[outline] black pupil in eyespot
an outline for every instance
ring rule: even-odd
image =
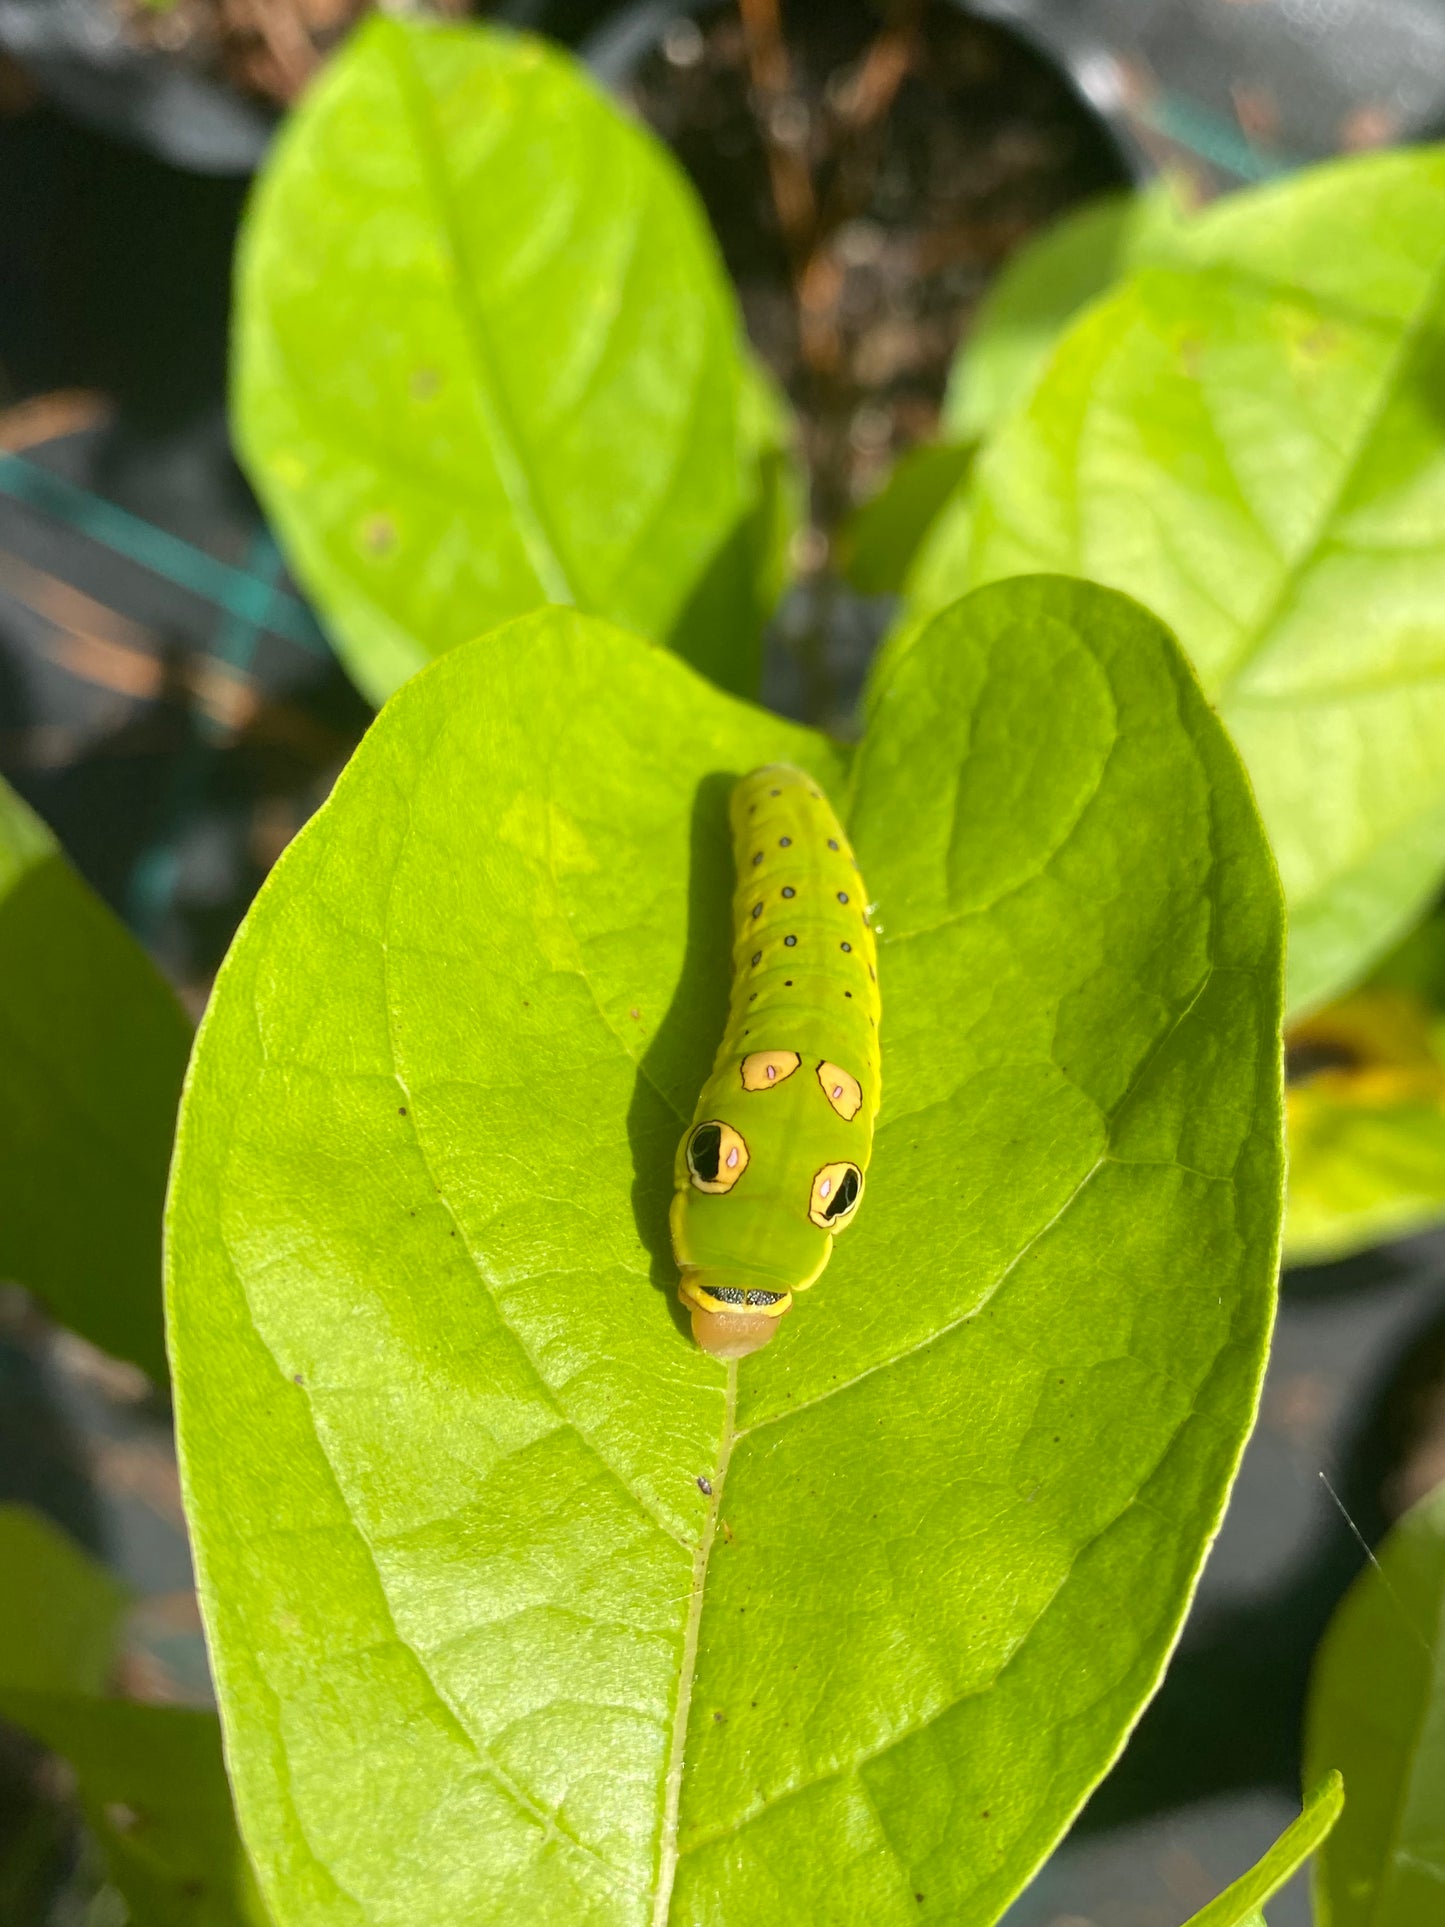
[[[694,1131],[689,1147],[689,1162],[694,1173],[705,1182],[716,1182],[719,1169],[721,1145],[721,1128],[715,1123],[704,1123]]]
[[[850,1167],[840,1179],[832,1197],[824,1207],[824,1215],[830,1221],[851,1209],[857,1199],[859,1188],[858,1172]]]

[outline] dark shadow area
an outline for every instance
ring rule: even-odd
[[[48,1332],[19,1292],[0,1292],[0,1504],[26,1506],[44,1516],[93,1556],[103,1560],[110,1549],[84,1447],[59,1405],[44,1353]],[[43,1748],[11,1727],[0,1722],[0,1927],[36,1927],[44,1907],[75,1869],[80,1840],[78,1815],[58,1787]]]
[[[0,358],[20,394],[81,385],[107,390],[134,421],[154,427],[184,420],[223,391],[227,351],[231,253],[247,182],[190,174],[43,109],[0,125]]]
[[[32,1340],[19,1319],[6,1318],[0,1333],[0,1504],[27,1506],[43,1514],[96,1557],[103,1557],[106,1549],[95,1494],[78,1440],[55,1403],[41,1349],[42,1334]]]
[[[1289,1587],[1232,1610],[1212,1613],[1193,1629],[1192,1642],[1173,1659],[1159,1694],[1146,1710],[1121,1760],[1090,1800],[1075,1826],[1077,1835],[1103,1831],[1219,1794],[1266,1785],[1292,1800],[1299,1794],[1304,1704],[1314,1652],[1338,1601],[1364,1562],[1364,1553],[1341,1518]],[[1367,1523],[1351,1505],[1351,1513],[1364,1530]]]
[[[757,697],[762,668],[763,630],[771,611],[764,603],[769,547],[778,521],[780,492],[786,487],[784,456],[772,451],[758,463],[758,495],[753,505],[735,524],[698,578],[667,638],[667,645],[718,686],[752,701]]]
[[[193,700],[186,678],[187,645],[178,635],[157,635],[158,680],[151,699],[90,745],[81,757],[49,768],[7,770],[10,782],[45,820],[88,883],[119,914],[125,916],[129,882],[140,855],[162,835],[166,824],[171,768],[194,729]]]
[[[1322,1436],[1292,1469],[1278,1459],[1266,1480],[1240,1479],[1230,1505],[1259,1515],[1243,1523],[1256,1535],[1283,1531],[1280,1476],[1319,1486],[1313,1528],[1283,1579],[1250,1598],[1211,1601],[1209,1569],[1178,1652],[1117,1765],[1091,1798],[1075,1826],[1076,1839],[1099,1834],[1218,1795],[1268,1788],[1291,1800],[1298,1799],[1306,1696],[1315,1652],[1337,1605],[1401,1507],[1429,1481],[1427,1456],[1442,1449],[1445,1381],[1445,1315],[1438,1243],[1423,1240],[1285,1274],[1283,1323],[1287,1329],[1292,1307],[1316,1308],[1355,1296],[1366,1311],[1372,1298],[1380,1302],[1384,1342],[1371,1361],[1353,1367],[1342,1356],[1336,1363],[1343,1393],[1336,1436]],[[1273,1452],[1266,1417],[1249,1453]]]
[[[1366,1291],[1408,1279],[1419,1267],[1421,1261],[1406,1242],[1365,1251],[1343,1259],[1293,1267],[1284,1273],[1281,1288],[1282,1299],[1286,1302],[1325,1300],[1350,1293]]]
[[[680,1333],[690,1332],[689,1316],[678,1299],[668,1219],[673,1190],[674,1159],[682,1127],[677,1106],[687,1115],[709,1072],[726,1022],[730,984],[731,898],[734,880],[728,801],[739,774],[718,771],[703,778],[693,800],[690,835],[687,933],[682,966],[672,1000],[639,1066],[627,1122],[634,1169],[632,1203],[639,1234],[650,1255],[652,1282],[664,1293]]]
[[[1410,1337],[1393,1364],[1387,1383],[1367,1414],[1357,1449],[1360,1480],[1369,1491],[1378,1494],[1382,1519],[1393,1520],[1445,1480],[1445,1306],[1437,1306],[1433,1316]],[[1376,1542],[1366,1526],[1366,1536]]]

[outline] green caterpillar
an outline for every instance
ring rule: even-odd
[[[838,820],[816,783],[796,768],[778,764],[757,770],[735,785],[730,809],[736,865],[732,994],[725,1036],[676,1157],[670,1231],[696,1341],[716,1357],[739,1358],[769,1342],[797,1291],[814,1283],[829,1260],[835,1235],[853,1220],[861,1200],[880,1096],[876,949],[862,879]]]

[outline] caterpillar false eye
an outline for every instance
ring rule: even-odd
[[[850,1162],[834,1162],[825,1165],[815,1174],[810,1192],[808,1214],[813,1224],[835,1231],[851,1218],[861,1196],[863,1183],[861,1170]]]
[[[763,1051],[749,1053],[740,1066],[741,1080],[744,1090],[755,1091],[771,1089],[793,1075],[800,1066],[801,1058],[795,1051]]]
[[[833,1109],[846,1121],[851,1121],[862,1107],[864,1099],[862,1087],[858,1079],[832,1062],[826,1060],[818,1065],[817,1079]]]
[[[726,1122],[710,1120],[695,1125],[687,1141],[686,1158],[692,1185],[710,1196],[730,1192],[749,1164],[749,1151],[746,1143],[738,1132]]]
[[[880,1096],[877,1037],[880,1014],[874,936],[858,907],[867,900],[846,838],[827,800],[809,777],[787,766],[772,766],[742,779],[730,800],[738,890],[734,900],[734,982],[726,1032],[678,1153],[671,1226],[682,1299],[691,1309],[694,1338],[719,1358],[739,1358],[770,1341],[796,1292],[814,1284],[828,1262],[836,1233],[852,1220],[861,1199]]]

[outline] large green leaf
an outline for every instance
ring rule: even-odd
[[[106,1850],[111,1874],[139,1927],[263,1927],[265,1917],[236,1834],[215,1716],[209,1712],[128,1703],[99,1697],[112,1658],[123,1593],[109,1574],[38,1516],[20,1507],[0,1506],[0,1712],[70,1762],[90,1825]]]
[[[278,1922],[703,1926],[994,1921],[1114,1756],[1166,1659],[1251,1419],[1271,1312],[1281,1182],[1278,887],[1238,763],[1166,632],[1135,604],[1089,585],[1043,579],[989,590],[945,614],[897,668],[849,773],[832,744],[714,692],[672,656],[571,612],[545,611],[453,653],[398,695],[261,893],[216,985],[185,1106],[169,1212],[169,1284],[183,1475],[241,1822]],[[860,1221],[767,1351],[727,1370],[691,1346],[677,1312],[665,1221],[675,1149],[725,1016],[731,865],[725,799],[737,774],[778,757],[804,764],[845,810],[881,928],[883,1110]]]
[[[772,536],[781,428],[743,348],[735,303],[694,195],[664,149],[604,98],[564,54],[499,30],[374,19],[328,67],[281,135],[245,222],[239,258],[235,377],[235,425],[245,462],[354,678],[378,702],[426,661],[495,622],[545,603],[573,603],[676,643],[713,678],[738,689],[756,686],[763,599],[776,584]]]
[[[1440,405],[1445,258],[1445,150],[1427,149],[1340,162],[1222,203],[1187,228],[1190,266],[1143,269],[1068,331],[1026,407],[1008,421],[975,466],[971,502],[936,525],[917,581],[920,602],[947,600],[969,585],[1039,568],[1066,569],[1135,593],[1174,626],[1242,752],[1279,862],[1290,913],[1289,1009],[1299,1015],[1353,982],[1421,911],[1445,868],[1445,424]]]
[[[0,1275],[32,1288],[58,1317],[104,1349],[133,1360],[159,1381],[166,1375],[161,1306],[161,1217],[175,1116],[190,1040],[190,1027],[172,992],[132,938],[72,869],[45,827],[9,789],[0,783]]]
[[[1338,1820],[1345,1804],[1343,1783],[1339,1772],[1328,1772],[1306,1800],[1300,1814],[1254,1867],[1188,1921],[1185,1927],[1265,1927],[1261,1906],[1319,1849]]]
[[[1119,192],[1098,197],[1071,211],[1030,240],[1013,255],[986,294],[951,371],[943,415],[943,433],[956,442],[969,442],[991,433],[1032,389],[1061,333],[1076,314],[1138,264],[1169,258],[1181,244],[1185,213],[1179,185],[1162,175],[1145,192]]]
[[[1445,1486],[1438,1487],[1403,1517],[1337,1609],[1316,1660],[1307,1716],[1306,1771],[1311,1774],[1333,1765],[1343,1771],[1349,1791],[1347,1811],[1316,1865],[1315,1896],[1319,1927],[1439,1927],[1445,1890]]]

